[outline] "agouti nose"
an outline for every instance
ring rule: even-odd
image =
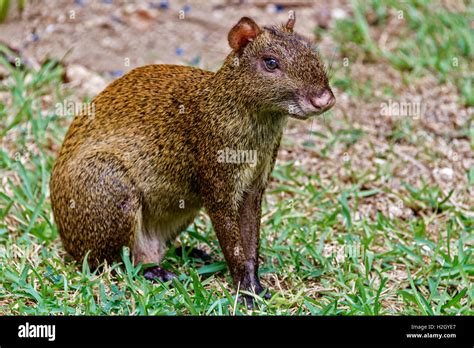
[[[325,91],[319,94],[309,95],[309,99],[314,108],[321,111],[325,111],[331,108],[335,103],[335,98],[332,92],[328,89],[325,90]]]

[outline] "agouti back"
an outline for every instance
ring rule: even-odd
[[[258,251],[262,196],[273,169],[283,130],[289,116],[301,119],[324,112],[334,105],[335,100],[328,83],[323,64],[306,39],[293,32],[294,17],[290,17],[286,25],[261,28],[252,20],[244,16],[229,32],[228,39],[232,51],[216,73],[189,67],[173,65],[151,65],[137,68],[112,83],[93,100],[94,114],[77,114],[67,133],[53,170],[50,186],[54,217],[65,248],[76,260],[82,260],[89,250],[88,261],[94,267],[105,261],[120,260],[122,246],[130,247],[135,262],[159,264],[169,243],[191,223],[203,206],[210,217],[235,285],[259,293],[263,291],[258,278]],[[171,273],[157,266],[148,270],[147,277],[169,279]],[[240,154],[255,154],[254,162]]]

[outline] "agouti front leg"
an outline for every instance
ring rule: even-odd
[[[259,248],[260,234],[261,208],[262,197],[265,189],[260,185],[254,184],[246,192],[240,205],[239,214],[239,220],[240,232],[246,258],[247,271],[243,280],[241,287],[245,289],[252,289],[255,293],[260,294],[265,291],[265,290],[260,283],[258,275]],[[270,299],[270,293],[266,292],[264,296],[266,299]]]
[[[264,190],[255,185],[247,190],[239,204],[237,205],[231,200],[236,198],[224,194],[225,190],[213,190],[213,195],[208,197],[205,203],[206,208],[210,217],[215,231],[223,252],[234,283],[235,287],[259,294],[264,291],[260,283],[258,276],[258,261],[259,229],[261,213],[261,198]],[[247,304],[252,305],[251,299],[247,298]]]

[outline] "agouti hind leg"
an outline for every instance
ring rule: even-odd
[[[68,163],[58,166],[53,173],[51,188],[51,199],[56,221],[65,248],[76,260],[81,261],[89,251],[88,260],[91,267],[95,268],[105,260],[109,262],[120,261],[123,246],[132,247],[135,229],[137,225],[137,214],[140,209],[140,199],[138,191],[132,181],[128,178],[126,170],[121,163],[113,154],[106,152],[83,154],[82,158],[72,159]]]
[[[152,281],[159,281],[166,282],[178,276],[158,265],[161,261],[165,254],[167,249],[166,243],[166,239],[160,237],[159,233],[150,233],[140,224],[137,228],[137,234],[136,234],[133,248],[133,252],[135,263],[142,263],[144,264],[153,263],[157,265],[149,267],[144,270],[143,274],[146,279]]]

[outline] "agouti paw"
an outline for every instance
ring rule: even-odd
[[[260,285],[258,285],[255,289],[255,293],[262,297],[263,299],[268,300],[271,298],[271,295],[268,289],[266,289]]]
[[[177,275],[172,272],[165,269],[159,266],[154,266],[156,267],[151,267],[146,269],[144,272],[144,277],[148,280],[155,282],[159,281],[164,282],[170,281],[174,278],[177,278]]]
[[[175,249],[175,253],[178,257],[182,257],[184,253],[185,254],[192,258],[199,259],[200,259],[206,263],[210,263],[212,260],[211,256],[204,251],[200,249],[187,246],[180,246]]]
[[[241,303],[246,304],[247,308],[249,309],[253,309],[257,307],[256,300],[253,296],[245,294],[240,294],[239,297],[238,301]],[[255,291],[255,293],[265,300],[269,300],[271,297],[271,295],[268,290],[266,290],[263,288],[259,289],[258,288],[259,292]]]

